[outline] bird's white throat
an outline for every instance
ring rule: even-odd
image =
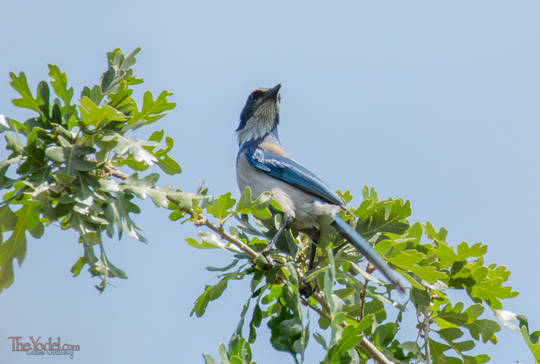
[[[257,108],[251,117],[247,121],[243,128],[238,131],[237,134],[239,145],[241,145],[248,141],[259,139],[267,135],[275,126],[277,113],[279,112],[279,105],[271,100],[269,100],[257,107]]]

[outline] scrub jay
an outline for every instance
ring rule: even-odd
[[[360,235],[357,231],[341,218],[338,212],[346,207],[338,195],[331,191],[325,183],[311,172],[290,158],[280,144],[277,129],[279,121],[280,83],[272,88],[255,89],[249,96],[240,116],[240,123],[236,131],[240,148],[236,160],[237,181],[240,189],[250,186],[255,196],[267,191],[272,191],[274,199],[283,207],[284,222],[272,240],[262,252],[266,256],[286,227],[290,225],[301,231],[311,231],[319,225],[319,218],[323,215],[332,215],[334,227],[390,281],[399,291],[404,290],[394,272],[368,243]],[[312,266],[316,247],[312,246],[310,266]]]

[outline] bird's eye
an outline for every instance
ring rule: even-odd
[[[251,93],[249,97],[250,100],[256,100],[262,96],[263,94],[264,93],[260,91],[256,91],[252,93]]]

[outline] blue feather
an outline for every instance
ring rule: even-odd
[[[296,162],[289,158],[272,154],[257,146],[246,143],[245,148],[245,155],[249,163],[257,169],[279,180],[283,181],[300,189],[310,194],[317,196],[326,202],[342,206],[343,203],[339,196],[329,189],[329,187],[319,178],[314,174]]]
[[[380,256],[356,230],[352,227],[338,214],[334,214],[334,221],[335,225],[338,229],[357,250],[370,262],[379,270],[383,273],[383,274],[396,288],[402,292],[405,292],[399,280],[392,270],[388,266],[384,260]]]

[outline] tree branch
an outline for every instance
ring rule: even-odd
[[[207,227],[218,234],[222,238],[228,241],[243,251],[254,260],[260,254],[245,244],[240,240],[231,235],[224,230],[222,226],[216,225],[209,221],[204,215],[198,214],[195,223],[196,226],[200,226],[203,225]],[[112,164],[108,164],[106,168],[106,173],[111,176],[119,178],[123,180],[129,177],[129,176],[119,170],[114,166]],[[180,208],[182,211],[189,214],[192,217],[196,216],[193,209]],[[178,205],[178,201],[168,197],[170,201]]]
[[[366,350],[372,358],[376,361],[381,364],[395,364],[394,362],[390,360],[372,343],[364,336],[360,344],[364,350]]]
[[[198,214],[195,224],[197,226],[203,225],[207,227],[218,234],[222,238],[228,241],[243,251],[254,260],[260,254],[244,243],[224,230],[222,226],[216,225],[209,221],[204,215]],[[192,216],[194,216],[193,210],[189,209],[181,209]]]
[[[119,178],[123,180],[129,177],[128,175],[124,173],[119,170],[114,166],[112,164],[108,163],[106,166],[106,173],[111,176],[113,176]]]
[[[367,291],[367,286],[369,282],[367,278],[366,277],[364,284],[364,285],[360,294],[361,305],[360,314],[360,320],[362,320],[364,316],[365,299]]]
[[[361,340],[360,345],[377,363],[382,364],[394,364],[394,362],[390,360],[371,342],[364,336],[363,336]],[[329,315],[330,309],[329,305],[319,291],[315,294],[311,296],[323,307],[324,311],[317,307],[313,306],[306,300],[302,297],[302,303],[308,307],[309,307],[331,322],[331,319]],[[346,325],[342,323],[341,327],[346,327]]]
[[[431,362],[430,342],[429,341],[430,327],[431,313],[429,308],[429,304],[428,304],[425,309],[424,314],[424,318],[422,326],[424,333],[425,350],[426,364],[430,364]],[[426,288],[428,294],[430,298],[430,303],[431,301],[431,290],[428,288]]]

